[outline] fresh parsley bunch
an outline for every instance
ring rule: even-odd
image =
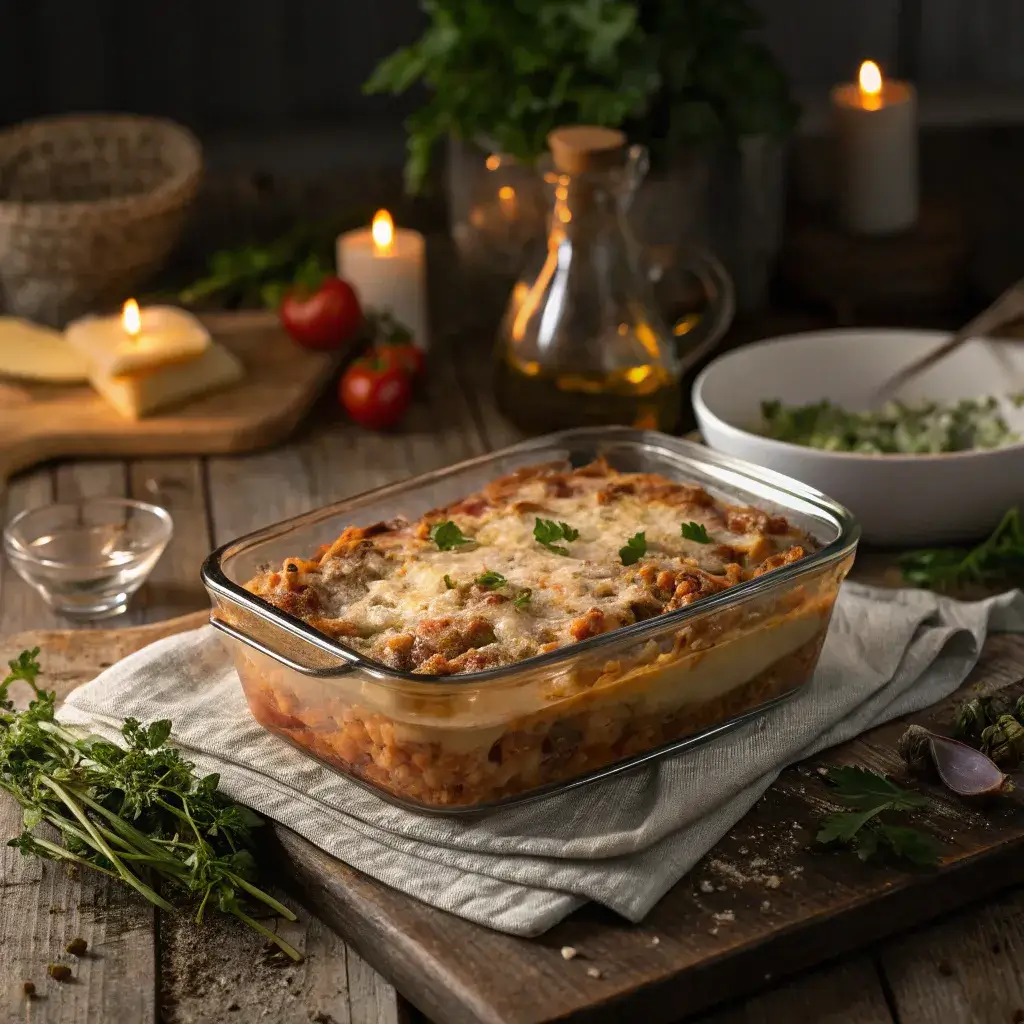
[[[40,671],[37,648],[9,662],[10,672],[0,684],[0,788],[11,794],[23,808],[24,831],[8,843],[23,853],[86,867],[125,882],[160,909],[174,911],[173,901],[193,905],[199,922],[209,905],[240,919],[296,961],[302,958],[292,946],[247,913],[248,900],[260,903],[291,921],[296,915],[254,884],[253,833],[264,821],[249,809],[231,802],[218,791],[219,775],[198,776],[193,765],[167,744],[172,722],[164,720],[145,726],[130,718],[122,726],[123,746],[95,736],[80,737],[55,721],[55,694],[38,686]],[[8,692],[15,681],[27,684],[34,694],[26,711],[16,710]],[[57,841],[35,829],[46,824],[56,830]]]

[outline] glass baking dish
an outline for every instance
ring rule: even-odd
[[[555,433],[342,501],[245,536],[216,550],[205,562],[201,574],[213,602],[212,624],[227,637],[251,712],[261,725],[388,799],[419,810],[463,813],[560,790],[702,742],[794,693],[809,680],[817,662],[839,586],[852,565],[860,529],[849,512],[820,493],[779,474],[662,433],[601,426]],[[684,607],[509,666],[453,676],[431,676],[393,670],[346,647],[243,589],[260,569],[331,544],[344,528],[403,516],[411,520],[467,496],[498,477],[537,463],[561,462],[568,468],[585,465],[601,455],[618,471],[655,473],[699,484],[718,498],[782,514],[814,537],[821,547],[809,556]]]

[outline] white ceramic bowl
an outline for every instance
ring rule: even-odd
[[[1024,504],[1024,442],[995,450],[928,455],[874,455],[824,451],[758,436],[761,400],[779,399],[787,404],[802,404],[827,399],[851,409],[867,409],[872,391],[899,369],[940,344],[948,335],[927,331],[862,329],[812,332],[768,340],[724,354],[708,365],[693,384],[693,403],[700,430],[709,446],[809,483],[851,509],[861,522],[864,541],[905,546],[977,539],[993,528],[1008,507]],[[905,400],[935,399],[942,401],[1024,392],[1024,342],[981,340],[969,342],[907,384],[896,396]],[[1007,405],[1006,420],[1024,438],[1024,410]]]

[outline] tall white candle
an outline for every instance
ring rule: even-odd
[[[407,229],[395,229],[388,211],[378,211],[371,228],[355,230],[340,235],[336,244],[336,259],[337,273],[354,287],[363,306],[383,312],[389,312],[410,330],[417,346],[424,350],[429,349],[425,263],[425,240],[421,233]]]
[[[883,80],[876,64],[867,60],[861,67],[858,82],[835,86],[831,95],[837,143],[838,212],[841,225],[853,233],[872,235],[897,233],[912,226],[918,217],[918,174],[916,92],[907,82]]]

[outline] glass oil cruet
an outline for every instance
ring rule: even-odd
[[[626,218],[629,202],[648,169],[647,151],[641,146],[628,146],[624,133],[600,127],[568,126],[549,133],[550,166],[544,175],[551,197],[546,248],[515,285],[499,330],[495,356],[495,387],[498,406],[514,424],[532,433],[578,426],[618,424],[650,429],[673,430],[682,407],[681,380],[686,369],[723,334],[733,314],[732,286],[725,271],[710,257],[692,250],[679,259],[700,282],[706,299],[702,315],[682,318],[671,331],[658,307],[654,285],[658,275],[634,238]]]

